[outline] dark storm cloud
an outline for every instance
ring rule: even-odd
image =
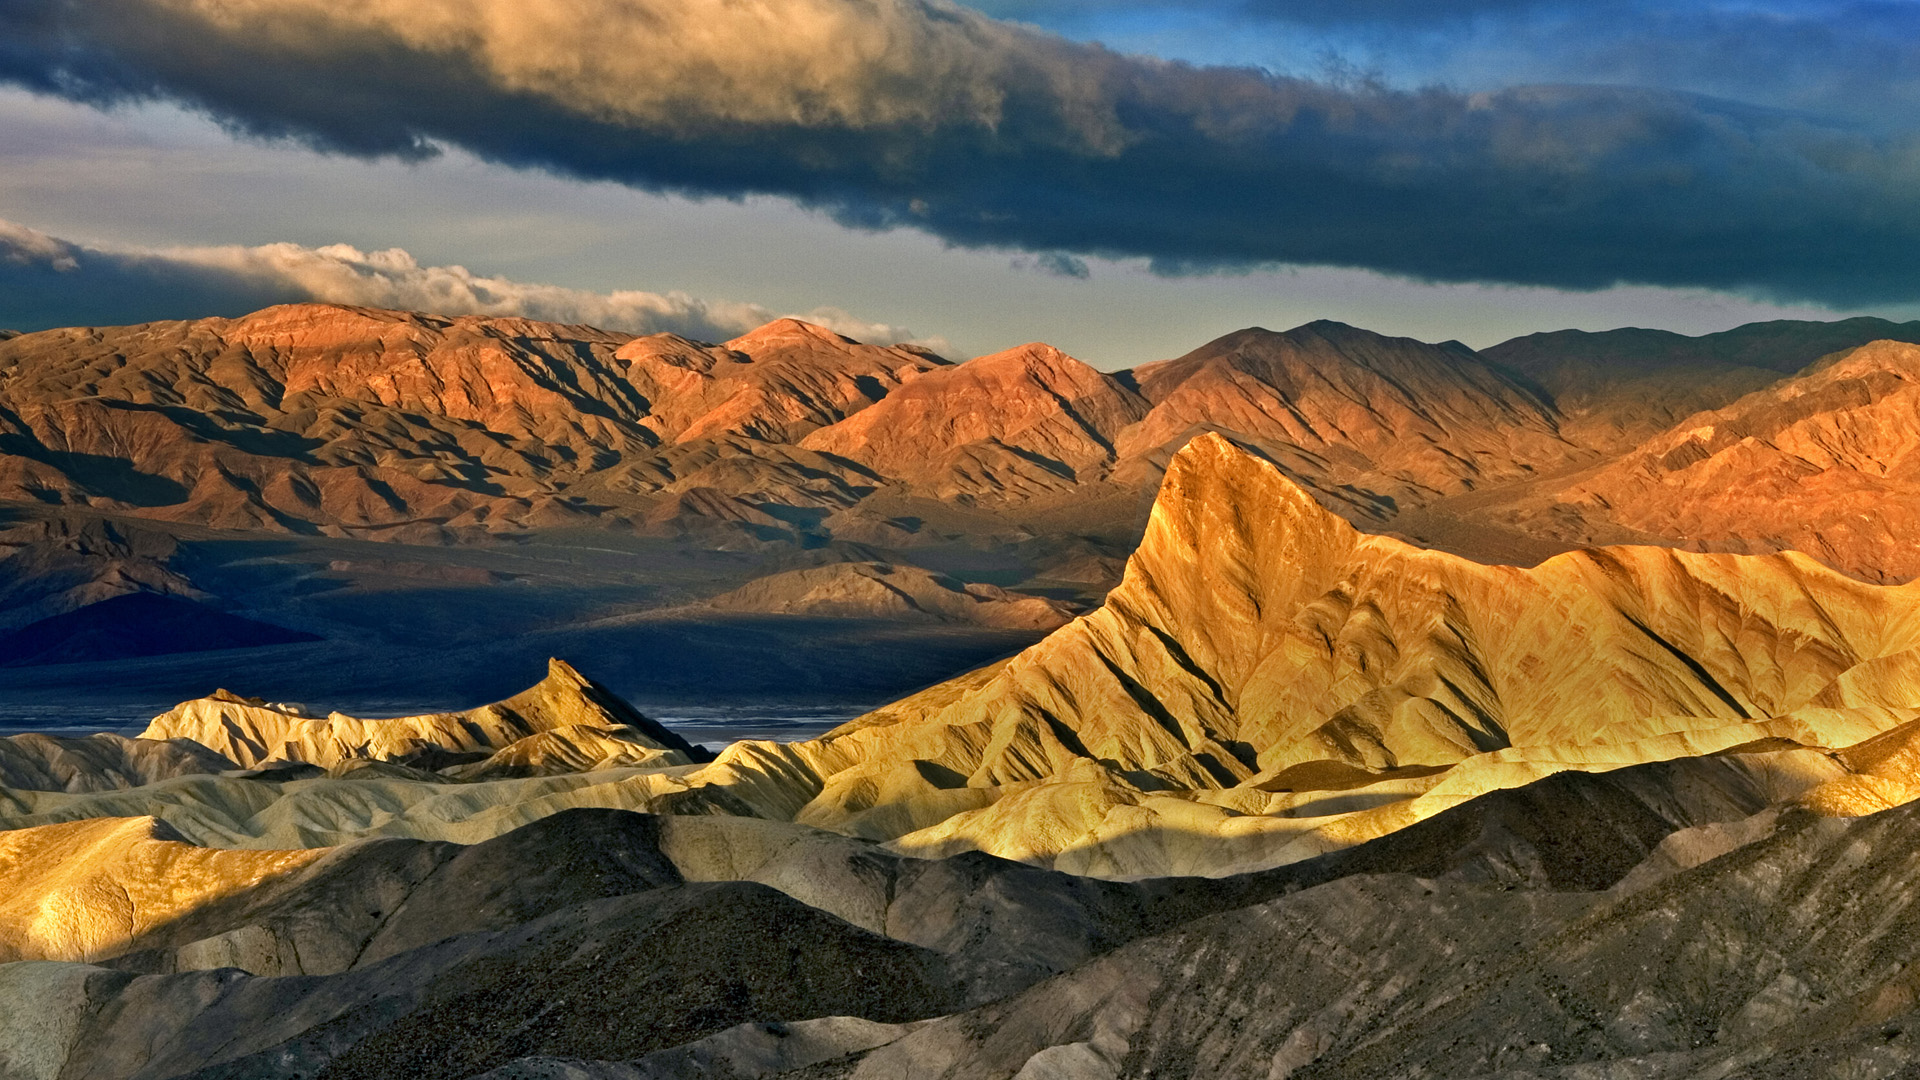
[[[157,97],[195,104],[243,131],[358,155],[422,155],[452,143],[500,163],[701,196],[788,196],[861,228],[918,227],[956,244],[1148,258],[1167,273],[1284,262],[1359,267],[1423,279],[1595,288],[1621,282],[1736,289],[1850,305],[1920,297],[1920,144],[1795,115],[1671,92],[1625,88],[1526,87],[1482,94],[1338,87],[1251,70],[1204,68],[1121,55],[1043,35],[932,0],[788,0],[747,6],[714,0],[586,0],[561,6],[505,0],[0,0],[0,78],[93,103]]]
[[[1056,277],[1086,280],[1092,278],[1091,269],[1085,261],[1065,252],[1054,251],[1017,256],[1011,262],[1016,269],[1030,270]]]

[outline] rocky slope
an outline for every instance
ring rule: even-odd
[[[1920,346],[1885,340],[1838,354],[1807,371],[1742,397],[1722,408],[1690,416],[1574,482],[1521,503],[1517,513],[1544,530],[1602,521],[1694,548],[1752,552],[1798,550],[1867,580],[1898,582],[1920,575],[1920,549],[1912,540],[1920,499],[1915,463],[1920,463]]]
[[[0,345],[1,489],[14,498],[85,505],[233,528],[348,531],[379,537],[433,537],[468,531],[583,523],[589,519],[560,493],[591,474],[604,493],[649,494],[700,470],[703,444],[735,438],[782,444],[869,404],[906,379],[944,362],[909,349],[868,347],[787,319],[718,347],[512,319],[459,318],[317,305],[290,305],[244,318],[25,334]],[[776,464],[797,486],[811,480],[805,465]],[[642,459],[653,465],[606,475],[613,466]]]
[[[304,532],[430,543],[568,528],[633,530],[711,549],[753,551],[846,542],[880,546],[891,557],[950,542],[1003,547],[1013,540],[1130,545],[1167,457],[1196,433],[1217,430],[1259,448],[1334,511],[1372,530],[1396,531],[1491,561],[1616,535],[1685,544],[1682,525],[1628,505],[1596,532],[1579,513],[1517,515],[1485,494],[1506,489],[1531,499],[1544,478],[1593,467],[1700,407],[1719,407],[1824,355],[1881,336],[1920,337],[1912,326],[1872,321],[1759,324],[1697,339],[1650,331],[1532,335],[1477,354],[1456,343],[1432,345],[1321,321],[1280,333],[1254,328],[1227,335],[1184,356],[1109,375],[1040,343],[954,365],[910,346],[872,347],[788,318],[719,345],[531,322],[293,304],[234,319],[38,332],[0,341],[0,499],[232,529]],[[1846,542],[1812,551],[1848,573],[1873,573]]]
[[[582,755],[606,766],[635,764],[678,765],[705,759],[706,755],[562,662],[554,659],[546,679],[515,697],[463,712],[374,720],[359,719],[335,713],[323,718],[310,717],[301,706],[244,698],[226,691],[185,703],[155,718],[140,737],[145,741],[191,740],[247,767],[276,763],[302,763],[333,769],[354,761],[392,761],[420,754],[440,765],[447,754],[466,758],[460,764],[486,763],[530,769],[556,753],[576,760]]]
[[[1200,431],[1222,431],[1262,448],[1295,478],[1312,487],[1340,513],[1387,518],[1396,506],[1531,475],[1579,460],[1579,451],[1560,437],[1551,403],[1486,365],[1469,349],[1454,342],[1439,345],[1383,336],[1335,322],[1319,321],[1279,334],[1256,327],[1228,335],[1177,359],[1146,365],[1129,374],[1153,408],[1141,422],[1119,436],[1118,451],[1128,459],[1162,459]]]
[[[1595,333],[1571,330],[1528,335],[1495,345],[1481,352],[1487,361],[1520,375],[1547,391],[1562,416],[1562,431],[1572,440],[1610,452],[1622,451],[1695,412],[1719,408],[1741,396],[1796,373],[1821,358],[1878,340],[1920,341],[1920,324],[1861,317],[1828,323],[1783,320],[1749,324],[1724,332],[1691,337],[1660,330],[1622,329]]]
[[[796,819],[891,841],[903,850],[947,853],[972,847],[1083,872],[1123,875],[1223,869],[1297,857],[1397,828],[1456,799],[1568,767],[1606,768],[1784,737],[1808,746],[1848,745],[1915,715],[1849,686],[1882,684],[1920,642],[1911,590],[1869,587],[1793,554],[1762,559],[1687,555],[1649,547],[1564,555],[1530,571],[1482,565],[1361,533],[1319,506],[1267,460],[1208,435],[1175,456],[1143,543],[1107,604],[1012,659],[882,709],[818,740],[779,749],[789,768],[821,778]],[[747,765],[739,746],[714,766]]]
[[[879,474],[909,483],[940,499],[1017,500],[1071,490],[1076,485],[1103,479],[1115,460],[1114,442],[1122,430],[1145,415],[1147,404],[1120,381],[1044,344],[1032,343],[927,375],[857,416],[808,436],[801,446],[858,461]]]
[[[689,536],[707,544],[790,542],[829,534],[864,542],[898,512],[848,513],[876,495],[993,510],[985,518],[951,517],[945,529],[988,534],[1023,520],[1024,506],[1079,498],[1086,520],[1123,536],[1137,527],[1133,503],[1100,504],[1105,493],[1150,489],[1167,455],[1196,430],[1231,430],[1266,447],[1343,512],[1387,518],[1396,505],[1515,477],[1580,457],[1556,432],[1552,407],[1456,345],[1432,346],[1323,322],[1284,333],[1244,330],[1178,359],[1111,376],[1039,343],[955,365],[910,347],[872,347],[788,318],[719,345],[509,319],[459,318],[298,304],[234,319],[38,332],[0,344],[0,498],[89,507],[177,522],[427,541],[590,524]]]
[[[798,826],[740,818],[571,810],[474,846],[392,839],[314,852],[211,851],[182,843],[149,820],[96,820],[0,834],[0,852],[28,859],[0,913],[0,947],[60,962],[0,963],[0,1066],[9,1077],[342,1076],[665,1078],[952,1076],[1431,1076],[1467,1061],[1482,1076],[1539,1076],[1545,1068],[1640,1076],[1797,1075],[1847,1062],[1857,1075],[1890,1076],[1920,1057],[1903,971],[1911,948],[1912,807],[1838,819],[1784,806],[1708,757],[1589,775],[1567,773],[1480,798],[1351,850],[1243,878],[1098,882],[979,856],[918,860]],[[1872,917],[1834,918],[1871,900]]]

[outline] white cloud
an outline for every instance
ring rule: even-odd
[[[911,342],[942,350],[946,341],[919,337],[906,328],[862,319],[835,308],[783,313],[752,302],[701,299],[678,291],[662,293],[626,289],[604,293],[478,274],[462,266],[425,266],[403,248],[367,252],[345,244],[311,247],[291,243],[150,248],[81,245],[0,218],[0,263],[22,272],[59,275],[54,284],[97,302],[100,314],[93,323],[123,322],[113,311],[116,300],[147,304],[152,288],[190,279],[200,294],[225,290],[242,306],[291,301],[314,301],[457,315],[515,316],[639,333],[670,332],[709,341],[731,338],[784,315],[812,322],[858,340],[878,344]],[[175,317],[195,317],[209,311],[179,311]]]

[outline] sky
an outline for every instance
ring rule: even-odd
[[[1179,354],[1231,330],[1332,318],[1388,333],[1486,346],[1527,332],[1639,325],[1700,334],[1764,318],[1920,318],[1920,3],[1644,3],[1633,0],[985,0],[976,7],[910,0],[0,0],[0,326],[22,329],[231,314],[295,299],[536,317],[721,340],[777,315],[797,314],[867,341],[921,341],[958,358],[1042,339],[1110,370]]]

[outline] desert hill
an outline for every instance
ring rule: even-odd
[[[1623,450],[1695,412],[1714,409],[1801,370],[1821,358],[1878,340],[1920,341],[1920,323],[1894,323],[1878,318],[1860,317],[1827,323],[1784,320],[1755,323],[1718,333],[1689,337],[1665,331],[1630,328],[1595,333],[1571,330],[1525,335],[1482,350],[1486,361],[1524,377],[1547,392],[1563,416],[1563,431],[1574,440],[1609,452]]]
[[[650,335],[629,341],[613,352],[629,382],[644,396],[647,413],[641,424],[667,442],[685,443],[734,435],[766,442],[793,443],[812,430],[843,419],[880,400],[904,384],[946,362],[920,348],[868,346],[814,325],[783,318],[718,346],[705,346],[671,334]]]
[[[1164,457],[1197,430],[1226,430],[1294,456],[1298,474],[1333,498],[1407,500],[1526,474],[1579,457],[1556,433],[1552,407],[1457,345],[1433,346],[1324,322],[1284,333],[1243,330],[1179,359],[1111,376],[1039,343],[955,365],[910,347],[871,347],[789,318],[716,346],[660,334],[641,338],[517,319],[454,318],[319,305],[285,305],[242,318],[25,334],[0,346],[0,401],[9,411],[0,494],[215,526],[429,539],[596,522],[646,528],[684,515],[791,529],[799,511],[843,511],[882,488],[936,501],[1043,502],[1091,485],[1152,486]]]
[[[802,446],[860,462],[884,476],[910,483],[935,497],[1013,500],[1063,492],[1078,484],[1104,479],[1115,460],[1114,443],[1122,430],[1146,413],[1145,402],[1120,381],[1042,343],[1031,343],[997,354],[977,358],[914,381],[870,410],[806,437]]]
[[[1738,551],[1798,550],[1868,580],[1904,581],[1920,574],[1920,552],[1912,541],[1920,428],[1914,419],[1920,404],[1920,346],[1883,340],[1840,353],[1801,374],[1746,395],[1719,409],[1695,414],[1629,450],[1603,468],[1553,492],[1552,501],[1589,519],[1606,521],[1694,547]]]
[[[552,536],[593,548],[592,533],[651,536],[693,551],[733,552],[766,564],[661,602],[704,601],[763,573],[790,569],[789,554],[859,548],[847,561],[881,562],[1084,602],[1097,602],[1144,523],[1144,510],[1170,456],[1193,435],[1214,430],[1259,449],[1325,506],[1363,527],[1491,562],[1530,562],[1584,543],[1627,541],[1716,546],[1713,530],[1661,509],[1664,487],[1613,479],[1573,490],[1590,473],[1636,469],[1632,440],[1700,404],[1717,405],[1835,349],[1908,329],[1874,320],[1757,325],[1699,339],[1636,331],[1534,335],[1477,354],[1321,321],[1283,332],[1243,329],[1174,359],[1108,374],[1039,342],[955,365],[911,346],[872,346],[787,318],[718,345],[510,319],[456,318],[311,304],[276,307],[243,318],[27,333],[0,344],[0,500],[31,508],[0,571],[0,625],[19,626],[129,591],[169,593],[272,623],[182,569],[191,562],[163,549],[275,534],[365,538],[397,544],[494,543]],[[1751,550],[1795,547],[1869,581],[1904,577],[1874,543],[1846,535],[1854,490],[1803,489],[1808,520],[1833,520]],[[1902,479],[1875,478],[1897,500]],[[317,632],[300,616],[283,627]]]
[[[714,610],[918,620],[1048,631],[1069,621],[1071,613],[1065,605],[1036,596],[1021,596],[988,584],[968,584],[915,567],[873,562],[848,562],[771,574],[706,602]]]
[[[140,737],[145,741],[190,740],[248,768],[268,763],[302,763],[333,769],[353,760],[390,761],[419,754],[467,756],[472,761],[531,766],[550,754],[588,755],[597,767],[610,753],[618,764],[682,765],[709,756],[640,713],[560,660],[553,660],[547,678],[515,697],[463,712],[367,721],[335,713],[323,718],[310,717],[297,705],[273,704],[220,691],[209,697],[189,702],[155,718]]]
[[[1133,459],[1169,454],[1198,432],[1219,431],[1259,446],[1296,478],[1314,488],[1338,512],[1352,516],[1390,518],[1393,507],[1526,476],[1580,460],[1580,452],[1560,437],[1553,405],[1489,366],[1456,341],[1440,345],[1383,336],[1339,323],[1320,320],[1281,334],[1255,327],[1228,335],[1179,358],[1146,365],[1128,374],[1153,407],[1143,421],[1120,436],[1119,452]],[[1377,505],[1352,507],[1345,502],[1357,497]]]
[[[1106,602],[1019,651],[797,743],[742,739],[713,757],[560,660],[539,684],[488,706],[375,720],[220,692],[166,710],[138,738],[19,735],[0,749],[0,1078],[421,1078],[1262,1077],[1897,1077],[1920,1067],[1914,875],[1920,788],[1920,587],[1896,570],[1915,346],[1866,343],[1794,375],[1792,356],[1828,330],[1649,345],[1743,354],[1785,376],[1612,452],[1606,440],[1657,422],[1640,383],[1576,416],[1521,367],[1331,324],[1230,335],[1185,358],[1115,376],[1038,345],[956,365],[783,322],[720,346],[519,324],[348,311],[359,344],[326,352],[336,309],[281,309],[247,319],[105,332],[66,380],[107,389],[77,409],[199,427],[186,457],[162,426],[141,462],[215,461],[238,491],[279,454],[265,373],[331,366],[320,395],[377,423],[396,449],[429,429],[521,448],[468,490],[489,513],[413,521],[432,537],[497,528],[515,542],[427,551],[389,531],[285,512],[273,528],[372,532],[387,542],[236,540],[101,491],[157,491],[99,461],[13,440],[15,466],[118,518],[20,515],[2,541],[0,608],[21,627],[159,594],[198,604],[248,579],[364,614],[365,632],[448,640],[480,613],[544,644],[551,595],[524,583],[558,562],[579,605],[655,595],[629,571],[645,559],[680,607],[585,609],[606,626],[674,611],[791,622],[796,634],[889,612],[899,633],[1037,635],[1069,610],[970,577],[1096,573],[1126,552],[1085,524],[1157,483],[1143,535]],[[1615,531],[1666,543],[1567,551],[1526,568],[1481,562],[1364,530],[1423,528],[1447,514],[1462,528]],[[718,623],[700,663],[737,672],[758,662],[746,623]],[[585,540],[544,546],[536,503],[591,511]],[[1658,394],[1717,394],[1740,381],[1705,361]],[[184,343],[135,365],[104,341],[118,332]],[[284,578],[277,559],[310,548],[317,568]],[[624,527],[654,534],[628,548],[604,538]],[[227,412],[157,402],[193,392]],[[664,536],[699,552],[668,562]]]
[[[386,840],[319,851],[222,851],[193,847],[150,820],[92,820],[0,834],[0,854],[28,859],[25,886],[0,907],[0,945],[59,962],[0,963],[0,1063],[10,1077],[194,1075],[447,1077],[886,1077],[931,1067],[953,1075],[1163,1076],[1187,1068],[1241,1075],[1418,1076],[1465,1053],[1494,1066],[1556,1064],[1692,1077],[1768,1062],[1798,1076],[1814,1061],[1913,1062],[1912,1007],[1900,976],[1910,951],[1911,806],[1853,819],[1779,808],[1712,757],[1549,778],[1482,797],[1350,850],[1242,878],[1099,882],[980,856],[912,859],[799,826],[740,818],[570,810],[476,845]],[[95,894],[122,906],[121,917],[76,922]],[[1864,896],[1876,898],[1873,918],[1829,919]]]
[[[1920,587],[1864,584],[1794,552],[1760,557],[1618,547],[1562,555],[1531,569],[1489,566],[1357,530],[1261,454],[1207,433],[1172,455],[1142,543],[1106,604],[1012,658],[909,697],[806,743],[738,742],[707,764],[565,663],[524,694],[468,712],[373,721],[216,694],[157,717],[144,739],[20,737],[0,748],[0,1073],[10,1077],[524,1077],[1279,1076],[1635,1076],[1812,1075],[1839,1065],[1876,1077],[1920,1064],[1912,866],[1920,784]],[[581,732],[648,752],[599,758]]]

